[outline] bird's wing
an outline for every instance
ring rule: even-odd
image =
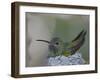
[[[67,49],[72,53],[70,54],[74,54],[83,44],[85,40],[86,31],[82,30],[84,31],[81,31],[77,37],[68,44]]]

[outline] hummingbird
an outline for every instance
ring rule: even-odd
[[[68,42],[65,42],[58,37],[55,37],[50,40],[52,41],[42,40],[40,39],[35,41],[39,41],[44,42],[48,44],[48,47],[50,51],[50,55],[49,53],[48,57],[64,56],[66,56],[67,57],[74,54],[80,49],[83,44],[84,44],[85,40],[86,31],[84,30],[82,30],[74,39]]]

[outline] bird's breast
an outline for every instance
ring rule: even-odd
[[[53,45],[49,45],[49,50],[53,52],[57,52],[59,50]]]

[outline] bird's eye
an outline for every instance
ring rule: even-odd
[[[57,43],[56,41],[56,45],[59,45],[58,41]]]

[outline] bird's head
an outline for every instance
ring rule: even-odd
[[[48,43],[49,50],[55,52],[56,53],[62,48],[63,42],[60,38],[56,37],[55,36],[52,40],[51,38],[51,41],[43,40],[37,40],[35,41],[39,41],[43,42]]]

